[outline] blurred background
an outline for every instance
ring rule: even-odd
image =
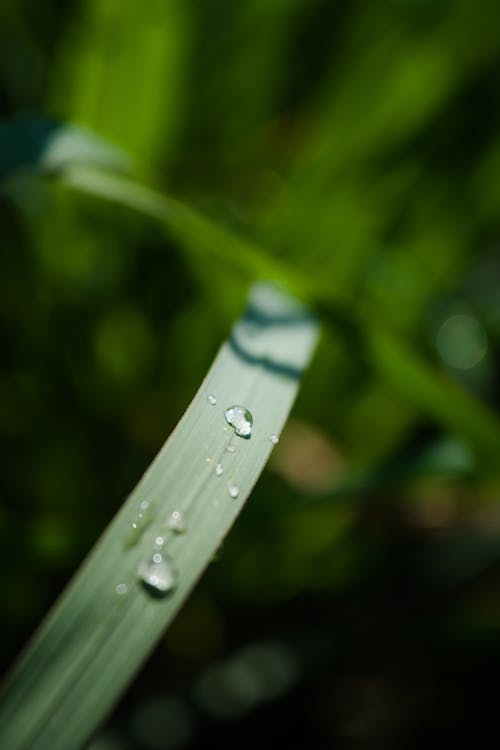
[[[2,664],[6,669],[178,421],[240,309],[252,280],[268,277],[271,262],[308,288],[321,285],[317,307],[324,333],[293,414],[268,467],[220,555],[91,746],[92,750],[186,750],[200,748],[419,748],[434,738],[451,745],[460,739],[500,741],[498,720],[500,652],[499,358],[500,330],[500,7],[495,0],[244,0],[86,0],[2,0],[0,7],[0,227],[0,513]],[[197,209],[216,224],[252,241],[258,250],[250,264],[228,246],[215,248],[199,226],[185,242],[140,214],[73,191],[29,168],[47,151],[64,122],[111,143],[139,178]]]

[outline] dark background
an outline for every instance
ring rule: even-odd
[[[202,747],[419,748],[436,739],[449,748],[460,741],[499,744],[500,605],[499,400],[500,282],[500,9],[496,0],[349,0],[211,0],[47,2],[3,0],[0,9],[0,106],[5,126],[23,128],[18,154],[0,139],[4,177],[0,194],[0,511],[2,662],[6,669],[181,416],[245,300],[250,281],[267,275],[266,257],[278,259],[288,271],[332,290],[318,307],[324,333],[287,430],[217,562],[213,564],[154,654],[92,744],[92,750],[177,750]],[[196,253],[147,219],[12,168],[33,161],[43,122],[75,122],[120,147],[131,157],[140,176],[263,248],[252,272],[228,251]],[[369,345],[362,320],[398,339],[401,358]]]

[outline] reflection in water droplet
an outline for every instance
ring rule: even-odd
[[[221,464],[219,462],[215,467],[215,473],[217,476],[221,476],[223,473],[223,468]]]
[[[269,439],[271,443],[275,444],[274,445],[278,444],[279,440],[279,438],[276,434],[272,434]]]
[[[128,587],[126,583],[120,583],[116,585],[115,590],[117,594],[121,597],[127,596],[128,592]]]
[[[139,577],[145,589],[154,596],[161,597],[166,595],[172,591],[177,585],[177,575],[172,565],[170,558],[164,554],[156,551],[151,558],[140,565],[138,571]]]
[[[228,488],[229,495],[233,498],[237,498],[239,494],[239,489],[237,485],[230,485]]]
[[[479,320],[469,315],[462,314],[449,317],[439,328],[436,339],[436,347],[441,357],[446,364],[457,369],[466,370],[475,366],[483,359],[486,354],[488,346],[488,341],[486,333]]]
[[[250,411],[245,406],[233,405],[225,410],[224,415],[227,422],[233,428],[236,435],[247,439],[251,437],[253,422],[253,417]]]
[[[207,400],[210,405],[215,406],[217,402],[217,400],[215,396],[211,394],[209,396],[208,394]]]
[[[168,523],[168,528],[176,533],[180,534],[186,532],[186,526],[184,517],[181,511],[175,510],[171,514]]]

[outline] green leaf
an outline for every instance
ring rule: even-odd
[[[367,349],[373,365],[389,383],[412,403],[417,405],[438,422],[447,426],[453,433],[461,436],[476,449],[479,456],[490,469],[498,470],[498,453],[500,449],[500,428],[497,417],[485,406],[462,388],[443,371],[436,371],[405,343],[396,336],[377,325],[366,321],[366,335]]]
[[[302,371],[310,359],[317,336],[317,325],[306,309],[272,286],[260,285],[253,290],[248,307],[219,354],[184,417],[41,628],[11,678],[0,711],[0,746],[12,750],[69,750],[82,746],[119,696],[174,617],[222,541],[240,511],[274,446],[272,436],[280,433],[294,399]],[[143,586],[137,570],[152,558],[158,536],[167,540],[159,554],[168,556],[178,583],[167,596],[155,597]],[[237,403],[250,409],[254,422],[251,438],[239,438],[225,421],[224,410]],[[186,527],[185,534],[168,529],[168,523],[174,510],[182,513]],[[219,477],[214,468],[220,463],[224,472]],[[226,451],[228,444],[236,451]]]
[[[500,441],[500,423],[487,407],[466,391],[447,374],[426,361],[401,334],[388,328],[379,321],[376,307],[368,301],[353,301],[350,306],[333,296],[329,280],[297,270],[280,259],[276,259],[251,242],[216,224],[202,214],[183,203],[162,194],[133,180],[92,168],[75,165],[66,169],[62,177],[64,184],[77,191],[97,196],[140,212],[162,223],[176,238],[184,249],[197,257],[223,261],[241,272],[244,277],[251,280],[265,277],[277,279],[293,293],[319,308],[335,333],[348,338],[350,347],[357,355],[362,354],[370,368],[426,415],[469,443],[488,469],[496,467]]]
[[[143,2],[134,0],[124,3],[120,0],[92,0],[82,6],[81,12],[72,18],[64,36],[53,78],[49,107],[51,112],[61,119],[79,123],[94,130],[126,150],[141,166],[158,168],[158,162],[170,151],[182,110],[184,77],[188,52],[189,10],[186,3],[176,0],[152,3],[145,14]]]
[[[69,164],[91,165],[119,172],[129,171],[132,162],[125,152],[99,137],[86,128],[69,124],[64,124],[42,118],[17,118],[0,122],[0,177],[7,177],[20,170],[26,169],[52,173],[59,171]]]

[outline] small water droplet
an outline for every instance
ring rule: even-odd
[[[215,473],[217,476],[221,476],[223,473],[223,468],[221,464],[219,462],[215,467]]]
[[[217,400],[215,396],[211,394],[207,396],[207,400],[210,405],[214,406],[217,404]]]
[[[186,532],[186,526],[184,517],[181,511],[175,510],[171,514],[168,523],[168,528],[178,534]]]
[[[160,550],[164,547],[165,543],[165,538],[162,536],[157,536],[155,540],[155,545],[154,543],[155,550]]]
[[[239,489],[237,485],[230,485],[228,488],[229,495],[233,498],[237,498],[239,494]]]
[[[272,434],[269,439],[271,443],[275,444],[274,445],[278,444],[279,440],[279,438],[276,434]]]
[[[146,499],[140,502],[138,508],[138,512],[131,524],[129,535],[126,540],[126,545],[133,545],[137,543],[146,528],[153,521],[153,510],[152,503]]]
[[[165,596],[177,587],[177,575],[172,565],[170,558],[160,552],[156,552],[150,559],[144,562],[139,566],[138,573],[140,579],[145,589],[154,596],[159,597]]]
[[[127,596],[128,592],[128,585],[125,583],[120,583],[116,585],[115,590],[117,594],[121,597]]]
[[[236,452],[236,448],[232,444],[228,444],[226,448],[226,451],[230,453],[234,453]]]
[[[253,417],[250,411],[246,407],[238,405],[234,405],[224,410],[224,415],[227,422],[233,428],[236,435],[247,439],[251,437],[253,422]]]

